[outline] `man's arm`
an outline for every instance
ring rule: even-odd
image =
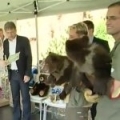
[[[120,53],[119,55],[120,48],[120,44],[116,49],[114,53],[114,55],[112,59],[112,64],[111,75],[113,78],[114,83],[112,87],[113,87],[113,89],[110,97],[112,97],[109,99],[115,99],[119,97],[120,97],[120,88],[119,90],[120,86]],[[85,99],[89,102],[94,103],[97,101],[98,101],[99,97],[98,95],[92,95],[91,92],[93,92],[89,89],[85,89],[84,92]]]
[[[111,98],[115,99],[114,98],[120,97],[120,52],[119,54],[120,50],[120,45],[119,43],[115,50],[113,55],[113,59],[111,60],[113,60],[112,64],[111,75],[114,79],[114,83],[112,92],[111,97]]]
[[[26,63],[26,68],[25,75],[30,77],[31,75],[32,61],[32,56],[30,44],[29,40],[26,38],[24,44],[25,49]]]

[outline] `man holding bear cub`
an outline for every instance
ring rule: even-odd
[[[107,20],[106,23],[107,33],[111,35],[112,35],[115,40],[115,43],[113,48],[111,52],[112,61],[112,65],[111,74],[114,79],[113,87],[112,92],[112,99],[106,96],[101,97],[99,100],[97,107],[97,114],[95,120],[119,120],[120,118],[120,112],[119,114],[120,106],[120,100],[119,96],[120,90],[119,91],[120,85],[120,52],[120,23],[120,1],[115,3],[114,3],[108,6],[108,9],[106,19]],[[91,90],[86,90],[84,94],[87,101],[90,102],[96,102],[97,97],[96,99],[92,94]],[[113,96],[116,91],[118,92],[115,95],[115,97]]]

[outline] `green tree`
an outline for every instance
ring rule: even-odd
[[[65,29],[65,33],[56,38],[53,38],[49,43],[49,45],[47,51],[43,54],[41,54],[42,58],[45,58],[48,54],[49,52],[53,52],[58,54],[61,55],[66,55],[65,48],[65,43],[67,39],[68,33],[67,29],[66,31]]]
[[[99,23],[94,26],[96,26],[95,31],[95,36],[96,36],[102,39],[107,40],[111,40],[109,39],[113,40],[113,38],[109,35],[106,33],[105,21],[104,20],[100,20],[100,22]]]
[[[114,41],[115,40],[111,37],[113,36],[111,36],[106,33],[105,20],[100,20],[96,25],[95,23],[96,28],[95,26],[95,36],[105,40],[108,41],[110,48],[112,49]]]

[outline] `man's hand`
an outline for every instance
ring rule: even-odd
[[[112,87],[111,88],[111,97],[110,95],[111,99],[113,99],[120,98],[120,81],[118,80],[114,80],[114,83]]]
[[[24,82],[27,83],[30,79],[30,77],[25,75],[24,78]]]
[[[96,95],[92,95],[92,91],[89,89],[85,89],[84,94],[84,96],[86,100],[87,101],[91,103],[95,103],[98,102],[99,98],[100,98],[99,95],[95,94]]]

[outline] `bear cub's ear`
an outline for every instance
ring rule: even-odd
[[[50,62],[54,62],[58,61],[59,57],[59,55],[53,52],[49,52],[49,53],[46,59],[44,60],[48,63]]]
[[[88,51],[89,44],[89,40],[88,36],[84,36],[84,37],[76,39],[71,40],[67,40],[66,43],[66,53],[69,59],[73,61],[73,62],[77,62],[75,61],[79,62],[78,61],[83,62],[85,61],[85,57],[88,53],[89,55],[89,49]]]
[[[76,39],[71,40],[67,40],[66,43],[66,52],[76,52],[84,48],[88,47],[89,43],[89,39],[88,36],[84,36],[84,37]]]
[[[47,79],[48,75],[44,74],[40,74],[39,78],[39,82],[45,82]]]

